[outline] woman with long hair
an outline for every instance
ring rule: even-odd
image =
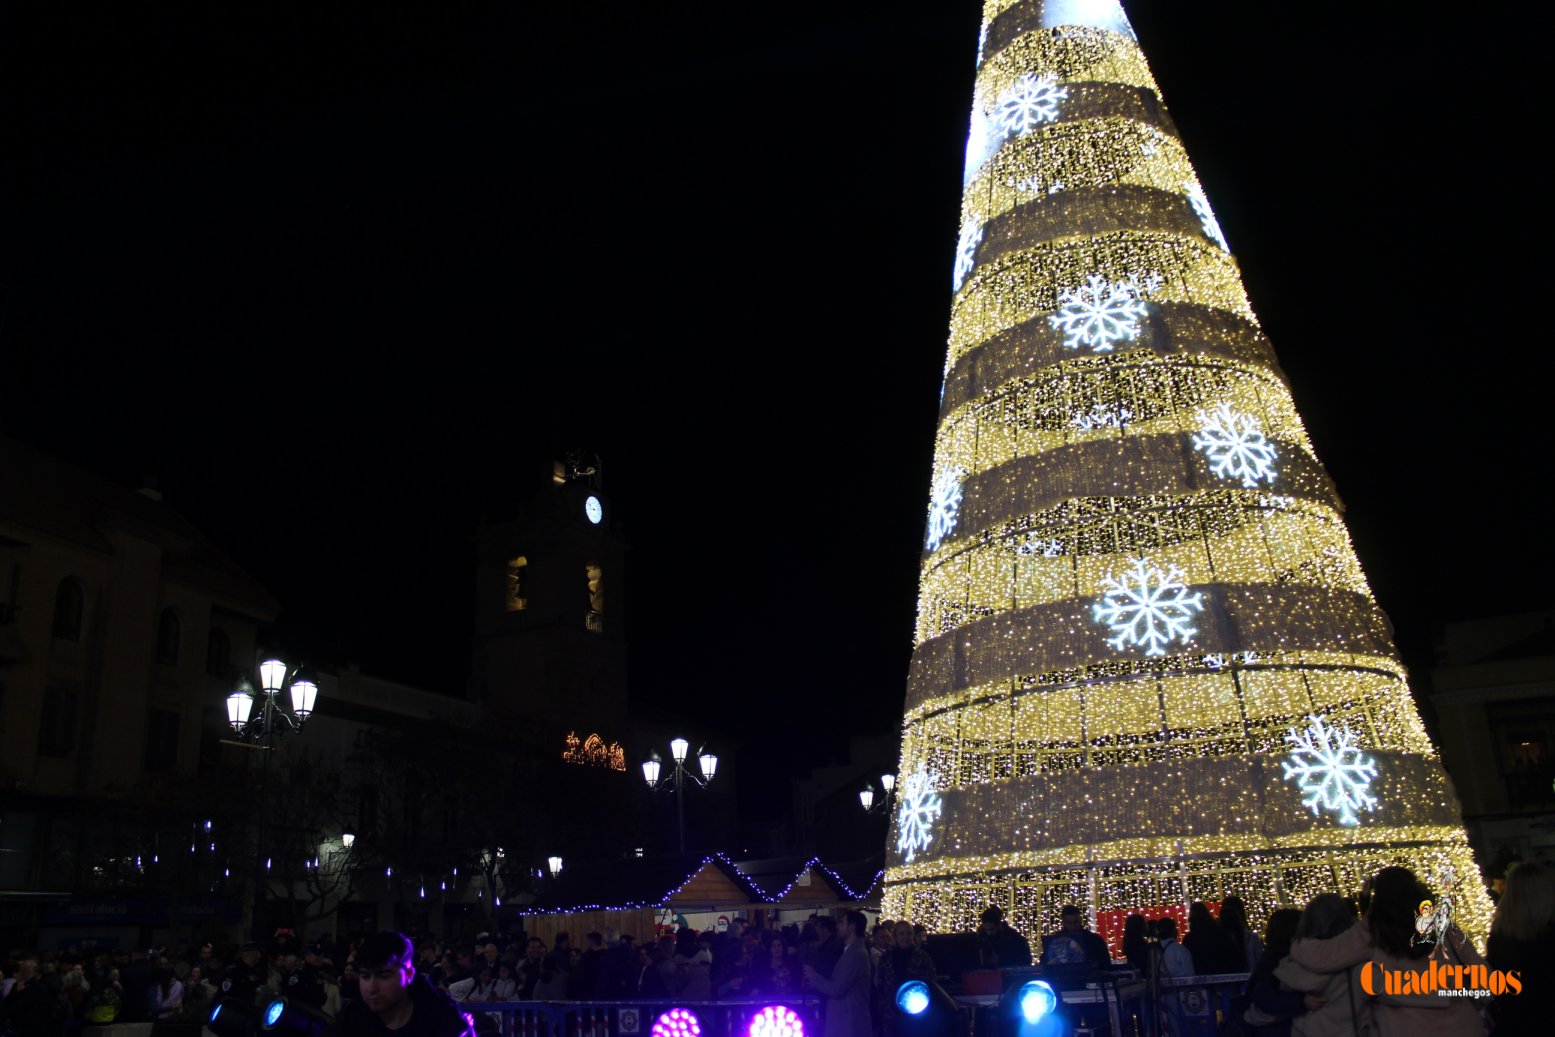
[[[152,1019],[157,1020],[171,1019],[182,1010],[183,986],[169,967],[157,967],[152,974],[152,985],[149,994]]]
[[[1423,904],[1434,899],[1411,871],[1401,867],[1382,868],[1373,881],[1365,920],[1330,939],[1304,939],[1292,945],[1290,957],[1309,971],[1327,975],[1363,965],[1362,991],[1372,1003],[1378,1037],[1483,1037],[1484,1027],[1473,998],[1403,991],[1429,988],[1432,954],[1449,965],[1484,965],[1484,960],[1455,926],[1439,949],[1434,941],[1416,940],[1416,915]]]
[[[1372,1007],[1359,986],[1358,966],[1330,973],[1315,973],[1288,957],[1275,968],[1275,975],[1284,987],[1307,995],[1308,1011],[1294,1018],[1290,1031],[1293,1037],[1356,1037],[1367,1032],[1371,1023]],[[1339,936],[1357,923],[1356,912],[1351,901],[1334,893],[1325,893],[1313,898],[1302,913],[1295,935],[1295,942],[1311,939],[1324,940]]]
[[[1240,950],[1244,964],[1244,970],[1250,972],[1256,965],[1262,953],[1262,943],[1250,927],[1244,902],[1238,896],[1232,895],[1224,898],[1221,907],[1219,921],[1222,928],[1235,946]]]
[[[1515,865],[1507,875],[1504,890],[1495,912],[1485,955],[1493,969],[1518,972],[1522,990],[1519,994],[1505,993],[1492,1002],[1497,1037],[1548,1033],[1555,1024],[1555,868],[1544,862],[1526,862]]]

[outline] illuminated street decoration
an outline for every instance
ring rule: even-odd
[[[1078,901],[1098,916],[1237,894],[1257,918],[1398,863],[1422,875],[1449,864],[1462,879],[1452,904],[1455,924],[1482,940],[1491,915],[1454,797],[1346,528],[1338,494],[1315,451],[1142,49],[1116,0],[985,0],[982,61],[976,72],[955,260],[962,272],[952,298],[930,482],[934,483],[901,731],[900,774],[933,774],[929,846],[895,828],[887,847],[881,913],[942,932],[971,931],[990,902],[1030,936],[1060,928],[1059,905]],[[1296,758],[1286,734],[1309,714],[1356,733],[1355,758]],[[1351,783],[1325,812],[1325,765]],[[984,232],[966,266],[970,227]]]
[[[933,840],[933,829],[942,812],[942,801],[933,788],[939,777],[921,765],[901,785],[897,818],[897,849],[909,863],[919,853],[927,850]]]
[[[565,762],[578,765],[598,767],[624,772],[626,770],[624,749],[619,743],[613,742],[607,746],[599,735],[591,733],[586,739],[581,742],[574,732],[569,731],[565,737],[562,758]]]
[[[1195,214],[1199,219],[1205,234],[1224,251],[1229,252],[1229,246],[1201,186],[1195,180],[1184,184],[1184,188],[1188,193],[1190,204]]]
[[[1249,415],[1235,411],[1223,402],[1211,411],[1200,410],[1195,414],[1199,432],[1193,437],[1192,444],[1206,455],[1215,474],[1224,478],[1239,479],[1245,488],[1255,488],[1260,480],[1275,481],[1277,450],[1265,437],[1257,420]]]
[[[1146,287],[1132,281],[1107,281],[1098,275],[1091,275],[1083,286],[1064,290],[1060,295],[1058,312],[1049,318],[1051,326],[1064,332],[1065,348],[1077,349],[1083,346],[1097,352],[1111,351],[1116,344],[1136,339],[1140,330],[1140,321],[1147,315],[1143,297]]]
[[[963,473],[960,469],[946,468],[936,477],[932,488],[928,522],[927,547],[930,552],[937,550],[940,545],[953,531],[957,525],[962,497],[962,483]]]
[[[1164,570],[1152,565],[1146,557],[1134,560],[1133,569],[1104,580],[1105,594],[1092,608],[1095,620],[1108,626],[1116,636],[1107,642],[1120,651],[1129,646],[1144,646],[1150,656],[1164,655],[1165,647],[1174,641],[1188,642],[1197,631],[1191,624],[1192,617],[1203,609],[1201,593],[1190,593],[1181,581],[1182,573],[1175,565]]]
[[[996,125],[1004,134],[1017,136],[1025,134],[1043,124],[1055,121],[1059,113],[1059,102],[1069,96],[1066,89],[1058,85],[1056,77],[1050,74],[1039,75],[1027,74],[1018,78],[999,98],[995,111]]]
[[[1373,811],[1379,802],[1369,791],[1372,780],[1378,775],[1375,760],[1357,747],[1355,733],[1347,726],[1336,728],[1330,725],[1321,716],[1311,715],[1304,730],[1291,729],[1285,738],[1293,747],[1289,760],[1283,763],[1285,780],[1294,781],[1303,798],[1302,802],[1316,817],[1322,811],[1337,812],[1340,825],[1356,826],[1359,822],[1356,810]]]
[[[953,275],[953,289],[959,291],[967,275],[974,266],[976,249],[982,239],[982,226],[974,222],[968,222],[962,225],[958,240],[955,265]]]

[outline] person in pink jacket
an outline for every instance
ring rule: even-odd
[[[1461,980],[1443,981],[1453,966],[1484,966],[1484,959],[1454,927],[1441,947],[1432,940],[1418,941],[1414,917],[1422,904],[1433,897],[1409,870],[1393,866],[1380,871],[1372,883],[1372,898],[1364,921],[1331,938],[1299,940],[1292,945],[1289,959],[1310,972],[1323,975],[1346,972],[1357,967],[1358,995],[1371,1004],[1377,1037],[1483,1037],[1485,1030],[1478,1008],[1484,1003],[1474,997],[1440,993],[1442,987],[1461,985]],[[1309,1011],[1321,1011],[1327,1002],[1313,1009],[1316,997],[1309,1001]]]

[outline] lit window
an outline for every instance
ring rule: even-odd
[[[517,556],[507,562],[506,585],[506,610],[510,612],[521,611],[527,609],[526,583],[527,561],[526,556]]]

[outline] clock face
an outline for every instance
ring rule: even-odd
[[[603,513],[602,504],[596,496],[591,495],[586,498],[584,505],[585,514],[589,521],[594,524],[598,524],[602,521]]]

